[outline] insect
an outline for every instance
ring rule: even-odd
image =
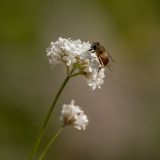
[[[103,67],[108,66],[108,67],[112,72],[112,70],[109,64],[110,60],[111,59],[114,63],[115,61],[106,50],[103,46],[104,45],[102,45],[98,42],[93,42],[91,45],[91,49],[89,49],[89,51],[94,52],[95,52],[101,65],[102,66],[98,69],[101,69]]]

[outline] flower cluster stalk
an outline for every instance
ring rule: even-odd
[[[64,127],[63,125],[57,132],[57,133],[53,135],[53,136],[49,142],[46,146],[39,158],[38,160],[43,160],[49,149],[56,139],[60,134],[62,131]]]
[[[70,77],[68,74],[61,86],[51,106],[44,121],[43,125],[40,131],[40,133],[36,142],[33,148],[28,160],[32,160],[34,155],[35,155],[36,152],[39,146],[43,136],[45,132],[45,130],[47,126],[48,122],[50,118],[54,108],[58,100],[58,99],[60,96],[63,90],[70,78]]]

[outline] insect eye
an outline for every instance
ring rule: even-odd
[[[97,48],[97,46],[94,42],[94,44],[92,44],[92,48],[95,49]]]

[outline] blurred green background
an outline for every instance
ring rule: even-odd
[[[57,104],[47,130],[47,133],[40,148],[40,151],[52,135],[60,126],[59,117],[60,108],[63,103],[69,103],[72,98],[84,109],[90,120],[90,124],[85,132],[79,132],[69,127],[65,129],[47,155],[46,159],[51,160],[76,160],[141,160],[160,159],[160,61],[160,1],[156,0],[70,0],[32,0],[20,1],[2,0],[0,7],[0,160],[20,160],[27,159],[29,153],[36,139],[45,116],[60,85],[65,77],[65,71],[63,66],[56,66],[53,70],[49,66],[45,50],[49,45],[51,41],[55,41],[61,36],[65,38],[81,39],[83,41],[99,41],[107,48],[109,52],[116,61],[116,63],[112,64],[113,72],[106,71],[106,75],[105,82],[101,89],[91,92],[85,81],[82,77],[78,77],[70,81]]]

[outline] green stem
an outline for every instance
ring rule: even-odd
[[[49,110],[43,124],[42,128],[41,128],[39,136],[33,148],[28,160],[32,160],[34,155],[35,155],[36,152],[40,144],[41,140],[43,136],[49,120],[53,110],[57,102],[57,101],[63,90],[70,78],[70,76],[68,75],[62,84],[52,104],[52,105]]]
[[[70,77],[74,77],[80,75],[82,75],[83,72],[78,72],[76,73],[71,75]]]
[[[64,127],[61,127],[57,132],[52,138],[46,146],[39,158],[38,160],[43,160],[43,159],[51,146],[56,139],[60,134],[62,131]]]

